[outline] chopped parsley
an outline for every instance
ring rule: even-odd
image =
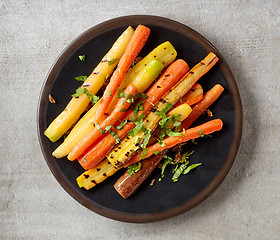
[[[82,61],[85,61],[86,57],[85,55],[79,55],[79,59]]]
[[[204,131],[200,130],[198,132],[200,136],[200,137],[204,137],[203,132]]]
[[[123,128],[126,123],[127,123],[128,119],[126,119],[120,123],[116,128],[118,130],[124,129]]]
[[[79,76],[75,77],[76,80],[79,81],[83,81],[84,82],[88,77],[84,75]]]
[[[172,158],[167,155],[164,155],[163,158],[164,160],[162,164],[161,177],[159,180],[160,182],[165,175],[164,174],[166,168],[168,164],[175,165],[175,167],[172,172],[174,173],[172,177],[173,182],[177,182],[180,176],[188,173],[193,169],[194,169],[202,164],[203,163],[200,163],[189,165],[189,160],[187,160],[194,152],[195,151],[189,152],[183,154],[182,158],[180,162],[175,162]]]
[[[133,164],[128,167],[128,174],[130,177],[141,169],[141,163],[139,162],[134,164]]]
[[[99,99],[99,97],[89,92],[87,88],[83,88],[79,87],[80,88],[76,89],[76,93],[71,96],[77,98],[83,93],[87,94],[86,95],[92,103],[96,103]]]
[[[93,121],[96,128],[96,129],[100,131],[102,135],[105,134],[105,130],[101,128],[101,126],[95,121]]]
[[[120,58],[115,58],[111,60],[106,61],[108,62],[108,66],[112,65],[118,61],[119,59]]]
[[[157,116],[158,115],[163,119],[167,118],[166,117],[166,113],[171,109],[173,105],[172,104],[168,102],[164,107],[162,110],[158,111],[156,111]]]

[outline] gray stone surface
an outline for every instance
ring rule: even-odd
[[[280,239],[280,193],[279,128],[280,90],[279,86],[280,26],[280,1],[224,1],[220,0],[172,1],[161,0],[139,1],[73,1],[18,1],[0,0],[0,120],[0,239],[7,239],[161,239]],[[104,218],[86,209],[69,196],[59,185],[47,167],[39,147],[36,129],[36,110],[41,86],[50,67],[60,52],[78,35],[92,26],[114,17],[132,14],[149,14],[167,17],[188,25],[202,34],[218,48],[229,64],[236,78],[241,94],[244,110],[244,130],[241,148],[231,171],[220,187],[204,202],[187,213],[162,222],[147,224],[135,224],[123,223]]]

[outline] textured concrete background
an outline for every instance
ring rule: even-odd
[[[0,114],[1,118],[0,133],[0,239],[155,239],[272,239],[280,239],[280,193],[279,128],[280,90],[279,86],[280,26],[280,1],[224,1],[220,0],[172,1],[157,0],[143,1],[56,1],[11,1],[1,0],[0,5]],[[80,205],[63,190],[52,175],[45,162],[38,144],[36,128],[36,112],[39,94],[44,79],[50,67],[60,52],[77,36],[85,30],[103,21],[119,16],[133,14],[149,14],[167,17],[183,23],[197,30],[215,45],[225,58],[235,75],[241,94],[244,110],[244,129],[242,145],[235,163],[229,174],[218,190],[200,205],[188,212],[177,217],[161,222],[149,224],[135,224],[123,223],[107,219],[92,212]]]

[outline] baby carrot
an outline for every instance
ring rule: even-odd
[[[214,87],[204,94],[204,96],[202,100],[195,105],[193,106],[192,111],[188,117],[182,122],[181,126],[181,130],[186,129],[188,129],[192,124],[205,110],[211,106],[213,102],[215,102],[224,90],[224,89],[220,84],[216,84]]]

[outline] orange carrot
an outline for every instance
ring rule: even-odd
[[[194,84],[190,91],[189,90],[180,101],[176,103],[174,107],[178,107],[180,105],[185,103],[191,106],[195,104],[200,101],[203,97],[203,90],[200,84]]]
[[[111,101],[114,96],[116,91],[124,77],[129,68],[145,44],[148,38],[150,33],[150,29],[142,25],[139,24],[131,38],[125,51],[118,64],[117,68],[114,72],[108,85],[106,88],[97,110],[95,120],[98,123],[100,123]]]
[[[101,122],[100,127],[102,129],[97,129],[97,127],[96,127],[77,144],[72,150],[69,154],[68,157],[69,160],[74,160],[81,156],[86,150],[89,147],[102,136],[102,131],[105,131],[105,128],[110,125],[113,125],[123,117],[130,106],[131,105],[131,101],[135,95],[137,91],[137,88],[132,84],[130,84],[126,89],[124,92],[124,96],[120,98],[112,113],[104,120]]]
[[[166,92],[170,90],[173,85],[174,85],[188,72],[189,68],[187,64],[184,60],[179,59],[171,64],[163,73],[159,78],[157,82],[150,88],[146,94],[148,97],[143,104],[143,111],[137,112],[139,117],[142,113],[146,114],[150,109]],[[104,159],[107,153],[115,144],[115,140],[110,134],[106,134],[96,143],[92,145],[88,151],[84,154],[83,159],[81,158],[78,159],[81,165],[87,170],[95,166]],[[115,131],[120,139],[124,137],[135,125],[133,122],[129,122],[120,130]],[[123,118],[133,119],[133,111],[129,111],[127,115]]]
[[[183,136],[171,137],[165,138],[167,139],[162,140],[162,144],[166,146],[162,146],[158,143],[155,144],[147,148],[147,153],[146,158],[147,158],[154,154],[155,151],[161,152],[162,151],[173,147],[178,144],[184,143],[192,139],[195,139],[201,137],[201,136],[210,134],[214,132],[219,131],[222,129],[223,123],[220,119],[215,119],[193,128],[189,129],[184,132],[181,132]],[[129,164],[125,164],[124,167],[126,167],[135,163],[141,160],[141,154],[137,153],[129,160]]]
[[[217,84],[214,87],[204,94],[204,96],[202,100],[195,105],[193,106],[192,111],[188,117],[182,122],[181,126],[181,130],[186,129],[188,129],[197,118],[214,102],[215,102],[224,90],[224,89],[221,85]]]

